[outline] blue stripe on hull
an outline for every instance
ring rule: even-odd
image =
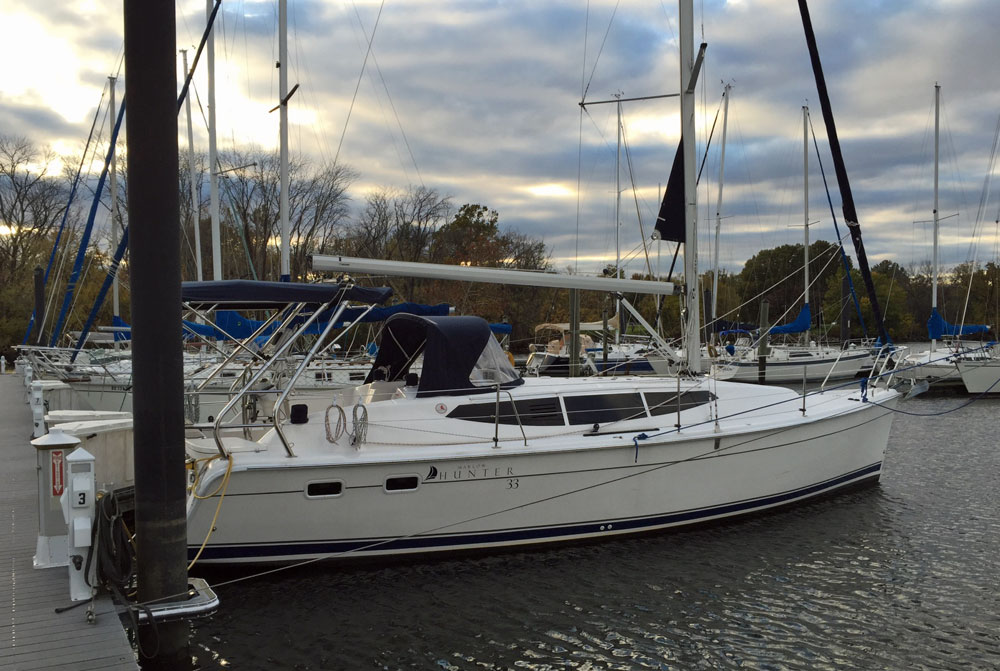
[[[668,527],[685,525],[751,513],[816,496],[830,493],[841,488],[880,478],[881,461],[850,473],[813,485],[765,497],[698,509],[640,518],[611,519],[554,527],[537,527],[468,534],[442,535],[388,539],[367,538],[338,541],[300,542],[269,544],[206,546],[199,561],[272,561],[277,558],[284,562],[325,555],[334,555],[369,549],[380,554],[456,550],[470,546],[498,546],[556,541],[571,537],[606,536],[612,528],[615,533],[636,533]],[[199,548],[195,545],[188,548],[189,558],[193,558]]]

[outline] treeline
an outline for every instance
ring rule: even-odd
[[[757,324],[761,300],[769,301],[769,323],[787,323],[793,320],[802,304],[804,284],[804,265],[803,244],[795,244],[763,250],[750,258],[738,274],[721,273],[719,281],[718,314],[721,319]],[[813,319],[812,337],[828,336],[832,341],[840,338],[842,324],[848,323],[847,338],[877,337],[874,315],[860,273],[847,257],[851,280],[862,313],[859,319],[854,299],[845,289],[845,270],[839,247],[823,240],[810,244],[810,303]],[[932,270],[929,262],[908,270],[896,262],[884,260],[871,267],[873,282],[889,335],[896,342],[918,342],[928,340],[926,324],[931,312]],[[946,320],[954,324],[989,324],[994,338],[1000,312],[1000,267],[993,261],[973,270],[972,264],[962,264],[940,275],[938,285],[938,310]],[[706,273],[702,278],[703,286],[711,287],[711,275]]]
[[[360,176],[350,167],[293,160],[290,167],[291,276],[295,282],[320,279],[308,266],[311,254],[336,254],[401,261],[517,268],[544,272],[553,270],[544,241],[502,227],[499,212],[479,203],[456,206],[450,197],[424,185],[405,189],[375,188],[359,203],[352,202],[348,191]],[[47,285],[48,314],[40,342],[48,345],[91,204],[90,180],[82,181],[74,204],[66,210],[75,170],[67,166],[62,175],[50,172],[56,158],[25,139],[0,135],[0,352],[12,358],[12,347],[21,343],[33,308],[32,271],[53,261]],[[275,280],[279,274],[279,184],[277,156],[257,149],[221,155],[219,171],[222,277]],[[568,320],[568,291],[387,277],[358,280],[393,286],[397,300],[452,304],[458,314],[478,314],[491,321],[507,320],[513,327],[512,348],[523,351],[533,338],[536,323]],[[757,323],[761,300],[768,300],[771,323],[792,321],[802,302],[802,245],[785,245],[756,253],[739,273],[720,273],[717,315],[724,320]],[[926,340],[925,324],[930,311],[930,267],[909,271],[888,260],[873,267],[873,276],[890,334],[896,341]],[[847,319],[853,339],[864,335],[850,298],[842,296],[843,263],[834,244],[819,240],[810,246],[810,300],[814,317],[812,337],[840,335],[840,324]],[[178,176],[182,239],[182,277],[197,280],[196,249],[201,246],[202,279],[213,278],[211,219],[204,157],[195,157],[193,196],[190,165],[183,159]],[[997,323],[999,268],[992,262],[974,272],[969,264],[957,267],[941,278],[938,308],[948,321],[959,322],[970,291],[964,323]],[[118,202],[112,205],[106,191],[99,209],[102,225],[93,235],[64,330],[80,330],[109,268],[110,232],[105,222],[113,205],[127,220],[126,160],[119,160]],[[681,308],[677,296],[665,298],[658,307],[652,296],[629,296],[650,323],[660,322],[667,338],[679,335]],[[605,311],[614,315],[613,298],[599,292],[581,292],[581,318],[597,322]],[[869,336],[874,336],[874,319],[857,270],[850,269]],[[128,262],[120,269],[122,318],[129,320]],[[110,297],[100,310],[98,324],[111,323]],[[64,217],[66,222],[55,257],[51,253]],[[701,277],[702,286],[710,289],[713,280],[708,272]],[[30,342],[38,342],[37,325]]]
[[[368,192],[362,204],[352,203],[348,191],[360,175],[350,167],[293,160],[290,166],[290,274],[293,281],[319,280],[308,264],[311,254],[336,254],[407,261],[481,265],[546,271],[550,269],[545,242],[501,227],[498,212],[480,204],[455,205],[450,197],[432,188],[417,186],[402,190],[378,188]],[[93,176],[81,180],[75,201],[67,209],[76,171],[67,166],[62,175],[50,172],[56,157],[22,137],[0,136],[0,352],[13,359],[13,347],[22,342],[33,307],[33,269],[51,267],[46,288],[47,315],[41,332],[36,323],[29,344],[49,344],[91,206]],[[221,268],[224,279],[278,280],[280,266],[279,167],[276,154],[255,150],[222,154],[218,167]],[[494,321],[505,319],[526,331],[540,316],[552,314],[537,288],[502,287],[390,278],[362,278],[369,282],[392,285],[398,300],[452,304],[458,313],[479,314]],[[214,262],[207,172],[204,157],[196,157],[193,166],[183,159],[178,173],[183,280],[198,280],[197,249],[202,260],[200,279],[211,280]],[[118,159],[118,198],[114,206],[106,188],[98,211],[98,218],[62,331],[80,330],[110,267],[111,233],[106,221],[113,206],[119,213],[120,228],[127,224],[127,157]],[[119,271],[122,317],[129,322],[129,277],[127,259]],[[98,312],[98,325],[112,322],[110,296]],[[71,342],[63,335],[57,344]],[[51,256],[58,236],[58,252]]]

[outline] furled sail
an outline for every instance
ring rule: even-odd
[[[943,336],[958,336],[969,335],[988,332],[990,327],[987,325],[966,325],[960,326],[951,324],[945,321],[936,308],[933,308],[927,323],[929,338],[933,340],[939,339]]]
[[[653,237],[668,241],[685,242],[684,172],[683,163],[683,138],[678,146],[668,180],[666,189],[656,221]]]

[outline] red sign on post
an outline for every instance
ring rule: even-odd
[[[52,496],[61,496],[64,489],[64,454],[62,450],[53,450],[51,453],[51,470]]]

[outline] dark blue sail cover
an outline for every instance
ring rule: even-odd
[[[131,340],[131,334],[130,330],[126,331],[122,331],[116,330],[114,333],[114,340],[119,342]],[[118,329],[130,329],[130,325],[124,322],[119,315],[113,315],[112,320],[112,326]]]
[[[810,329],[811,323],[811,311],[808,303],[804,304],[795,320],[791,323],[784,325],[773,327],[769,329],[769,334],[792,334],[805,332]]]
[[[951,324],[945,321],[936,308],[933,308],[927,323],[929,338],[933,340],[939,339],[943,336],[957,336],[970,335],[980,333],[987,333],[990,327],[987,325],[968,325],[960,326]]]
[[[194,307],[208,308],[215,306],[231,310],[246,309],[269,309],[294,303],[322,304],[335,300],[351,300],[372,304],[384,303],[392,294],[392,289],[387,287],[370,288],[355,286],[346,287],[339,284],[319,284],[241,280],[225,280],[208,282],[182,282],[182,301]]]
[[[483,318],[472,316],[421,316],[402,313],[391,316],[385,323],[377,356],[365,383],[371,383],[383,374],[386,381],[404,380],[410,368],[422,352],[423,362],[417,389],[417,397],[444,395],[463,395],[494,391],[495,387],[476,387],[470,380],[470,375],[492,336],[489,325]],[[518,379],[504,387],[523,384],[523,380]]]

